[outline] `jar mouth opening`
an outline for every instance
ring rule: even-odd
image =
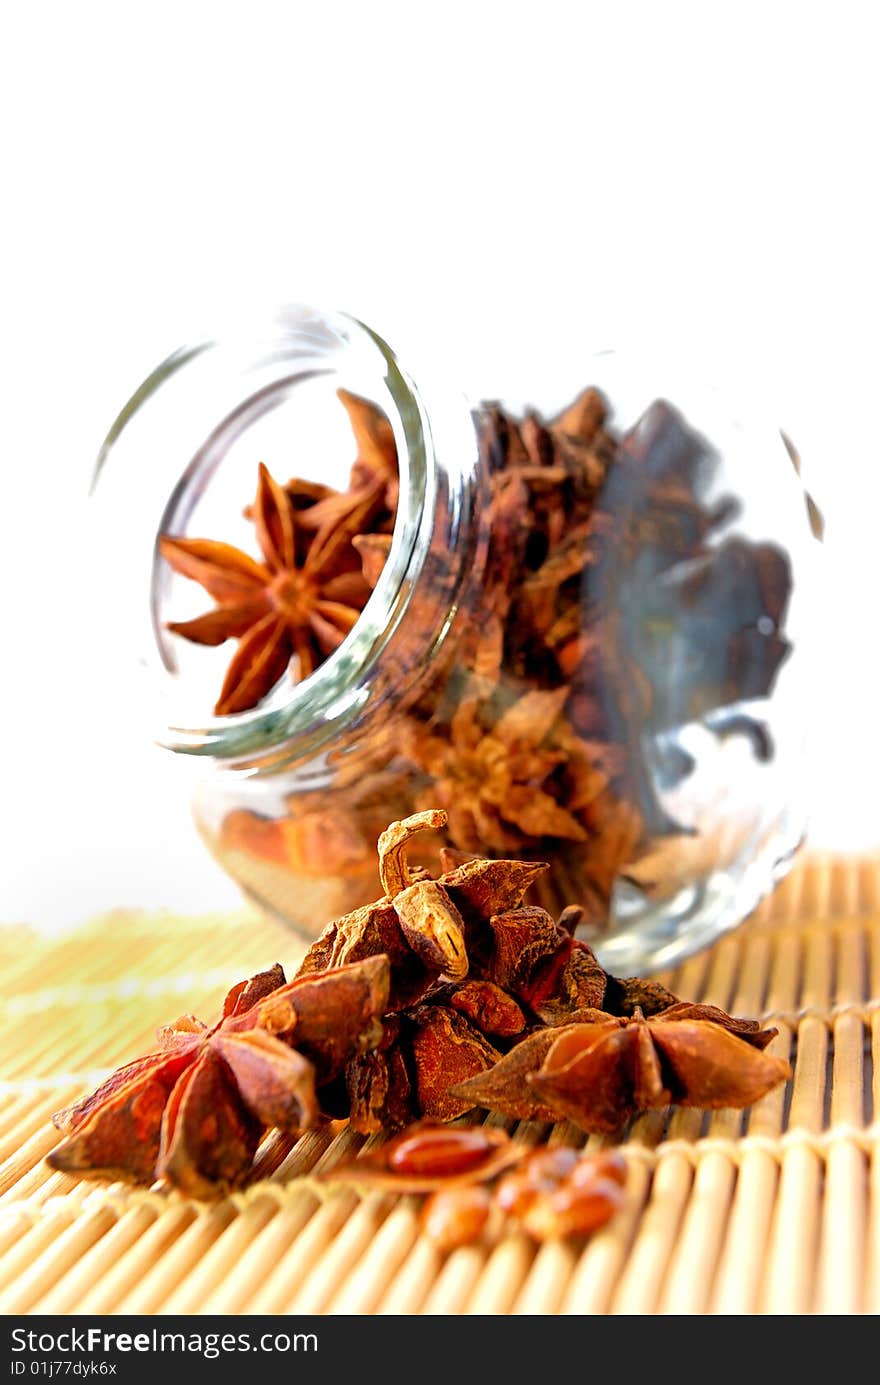
[[[253,327],[245,324],[196,345],[180,348],[158,367],[127,404],[110,431],[95,474],[102,475],[111,452],[117,471],[124,462],[131,477],[133,460],[125,455],[129,425],[137,414],[149,416],[163,405],[169,413],[163,437],[173,436],[178,456],[167,465],[167,501],[160,520],[149,525],[150,588],[146,666],[158,693],[160,723],[153,738],[167,749],[219,759],[245,771],[313,753],[356,717],[382,650],[403,616],[428,551],[438,500],[437,460],[427,413],[414,382],[405,374],[390,346],[367,326],[349,316],[293,304]],[[201,537],[199,517],[188,523],[234,443],[240,454],[249,429],[283,402],[295,409],[304,392],[298,387],[311,381],[338,386],[377,405],[391,425],[398,455],[399,497],[388,556],[363,610],[342,643],[305,680],[294,682],[288,672],[256,707],[228,716],[205,715],[204,684],[195,689],[180,669],[181,640],[166,628],[170,591],[180,581],[158,550],[161,535]],[[171,407],[175,390],[186,397],[187,409],[204,385],[198,421],[185,439]],[[138,601],[143,604],[143,566]],[[133,519],[136,506],[127,496]]]

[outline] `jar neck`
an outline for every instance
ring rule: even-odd
[[[467,587],[479,580],[486,549],[484,487],[475,429],[466,401],[434,383],[429,370],[416,381],[381,337],[355,319],[301,307],[285,309],[254,350],[234,337],[236,355],[248,354],[247,370],[236,369],[221,398],[214,393],[214,416],[201,426],[201,444],[184,456],[160,520],[152,526],[151,665],[170,715],[155,739],[176,752],[206,757],[244,773],[273,773],[357,741],[367,723],[414,698],[452,638],[453,620]],[[191,514],[221,466],[232,441],[240,447],[251,420],[264,414],[275,391],[286,391],[286,408],[297,407],[296,385],[317,375],[332,375],[332,384],[372,399],[388,418],[395,436],[400,472],[400,495],[389,554],[373,593],[344,643],[304,682],[279,685],[265,702],[251,711],[192,724],[186,708],[174,641],[165,628],[170,575],[156,547],[159,533],[186,533]],[[178,351],[142,386],[112,428],[98,468],[104,470],[111,452],[124,452],[124,442],[175,376],[191,401],[199,382],[197,371],[228,375],[229,348],[221,339]]]

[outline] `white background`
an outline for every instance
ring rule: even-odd
[[[880,845],[876,800],[878,459],[878,55],[873,4],[479,4],[81,4],[16,6],[0,37],[2,351],[0,915],[56,927],[113,904],[165,904],[195,911],[235,905],[238,896],[195,838],[176,762],[148,743],[125,700],[112,631],[100,629],[82,583],[85,493],[98,444],[121,403],[156,361],[227,304],[300,299],[357,313],[394,341],[422,336],[454,362],[464,390],[483,385],[486,368],[525,340],[684,349],[751,371],[803,454],[806,477],[828,516],[823,605],[814,617],[821,650],[810,777],[814,842],[839,849]]]

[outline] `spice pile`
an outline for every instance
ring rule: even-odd
[[[636,1111],[664,1106],[743,1107],[791,1075],[787,1062],[763,1052],[776,1032],[709,1006],[684,1004],[657,982],[611,977],[572,931],[580,911],[569,910],[558,920],[522,899],[545,868],[541,863],[479,858],[445,869],[437,878],[407,864],[407,844],[418,832],[442,830],[446,814],[436,809],[390,825],[378,843],[384,897],[328,924],[289,983],[278,965],[232,988],[213,1027],[188,1014],[159,1032],[159,1048],[119,1070],[94,1093],[55,1118],[66,1138],[49,1157],[53,1168],[150,1184],[159,1179],[194,1197],[209,1197],[239,1186],[248,1178],[259,1141],[270,1126],[299,1133],[329,1118],[347,1117],[359,1132],[392,1132],[422,1121],[449,1122],[480,1106],[513,1118],[552,1122],[571,1120],[584,1131],[617,1131]],[[446,1244],[463,1230],[442,1230],[444,1216],[486,1226],[494,1216],[522,1214],[524,1227],[537,1237],[585,1230],[590,1216],[614,1211],[618,1164],[592,1166],[559,1149],[544,1162],[524,1163],[523,1148],[498,1131],[439,1131],[418,1126],[350,1170],[336,1169],[333,1179],[380,1177],[384,1185],[426,1191],[481,1182],[515,1165],[491,1195],[433,1203],[426,1215]]]
[[[549,860],[554,873],[544,901],[577,899],[594,930],[606,924],[614,881],[683,830],[661,810],[644,758],[643,737],[768,693],[789,647],[782,631],[791,585],[788,560],[778,548],[731,535],[736,501],[710,496],[718,458],[670,404],[656,401],[625,436],[612,429],[606,401],[589,388],[557,417],[545,423],[534,411],[518,419],[493,404],[474,414],[488,495],[481,518],[488,541],[486,563],[460,609],[446,655],[406,711],[339,757],[338,781],[317,793],[290,792],[286,812],[271,817],[240,806],[227,813],[214,848],[224,858],[241,851],[297,876],[351,882],[352,903],[368,899],[375,888],[373,844],[387,818],[438,806],[448,812],[443,841],[454,850]],[[177,572],[202,584],[217,604],[205,615],[169,626],[177,635],[205,644],[239,641],[214,711],[225,715],[255,706],[288,671],[294,681],[308,677],[350,632],[378,579],[388,553],[397,505],[397,459],[391,426],[371,403],[340,391],[355,437],[358,454],[345,492],[294,478],[282,487],[262,467],[251,515],[262,560],[213,540],[162,537],[160,551]],[[736,727],[765,759],[774,751],[759,725],[740,715]],[[672,760],[662,768],[667,789],[690,768]]]

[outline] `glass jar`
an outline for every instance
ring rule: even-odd
[[[742,920],[785,869],[805,830],[798,786],[805,728],[803,635],[812,548],[803,490],[782,435],[747,405],[658,361],[641,365],[613,354],[541,365],[540,398],[521,381],[516,399],[465,401],[446,372],[401,359],[374,331],[347,316],[294,306],[263,322],[175,352],[140,386],[114,423],[99,459],[97,495],[109,511],[104,533],[130,628],[138,628],[162,745],[202,762],[194,802],[195,820],[211,852],[252,899],[310,938],[330,919],[378,897],[376,838],[389,822],[432,807],[446,810],[446,827],[414,840],[410,861],[437,870],[437,851],[535,859],[550,865],[531,897],[555,913],[571,903],[583,909],[580,927],[607,968],[621,975],[671,965]],[[364,471],[351,421],[358,407],[391,458],[378,531],[355,547],[374,590],[312,662],[294,641],[258,704],[218,716],[210,714],[234,645],[207,631],[209,643],[190,643],[174,631],[210,605],[202,587],[169,562],[159,536],[227,542],[266,562],[255,542],[254,491],[259,461],[287,488],[300,528],[307,508]],[[362,515],[364,534],[376,527],[376,507]],[[282,611],[276,565],[272,611]]]

